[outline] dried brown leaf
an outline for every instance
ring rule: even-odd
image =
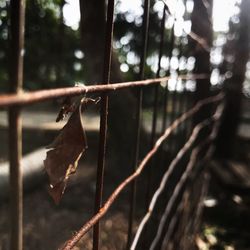
[[[62,106],[58,115],[56,119],[56,122],[58,122],[62,120],[70,113],[75,109],[75,104],[76,103],[72,102],[72,98],[68,97],[66,97],[63,102],[62,105]]]
[[[50,180],[50,187],[49,192],[52,197],[57,204],[59,203],[62,196],[66,187],[68,178],[71,174],[75,173],[79,160],[82,154],[87,148],[87,142],[85,132],[82,123],[81,114],[82,106],[82,102],[75,110],[72,114],[67,123],[63,128],[60,133],[55,139],[47,148],[52,149],[47,152],[47,156],[44,162],[45,168]]]

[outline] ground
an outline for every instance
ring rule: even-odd
[[[205,207],[203,226],[203,230],[201,237],[206,243],[202,249],[225,250],[246,250],[250,249],[250,198],[248,186],[246,191],[241,191],[227,188],[213,176],[210,185],[209,198],[212,202],[209,206]],[[245,166],[250,167],[250,140],[245,138],[239,137],[236,143],[236,149],[232,158],[235,161],[241,162],[245,164]],[[238,182],[241,186],[243,183]]]

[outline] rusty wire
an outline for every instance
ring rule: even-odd
[[[170,199],[167,205],[163,215],[160,222],[156,236],[153,241],[150,247],[150,250],[151,250],[155,249],[157,244],[159,240],[166,221],[169,216],[171,210],[175,201],[177,198],[180,191],[187,179],[193,168],[194,167],[198,157],[198,155],[203,148],[204,146],[208,146],[206,145],[211,142],[211,136],[210,138],[196,147],[192,152],[187,168],[182,175],[180,180],[176,186],[175,187],[173,194]],[[210,146],[206,154],[202,160],[202,162],[206,162],[209,158],[210,159],[214,151],[214,145],[210,145]],[[165,247],[167,244],[169,239],[166,234],[165,236],[162,243]],[[161,248],[162,250],[165,248]]]
[[[143,90],[140,86],[136,91],[136,103],[135,122],[136,126],[135,130],[136,130],[134,141],[134,148],[133,153],[134,151],[132,166],[132,171],[135,171],[137,167],[139,158],[140,148],[141,125],[142,119],[142,110]],[[148,42],[149,26],[149,18],[150,0],[144,0],[144,6],[142,32],[142,46],[140,58],[139,75],[139,80],[143,80],[145,76],[145,63],[147,55]],[[137,186],[136,180],[134,180],[131,187],[130,203],[129,222],[128,231],[127,244],[127,248],[129,247],[131,239],[132,233],[133,222],[134,212],[136,204],[136,184]]]
[[[158,95],[159,84],[166,82],[173,78],[170,76],[159,78],[159,71],[157,74],[157,78],[144,80],[144,68],[147,46],[147,32],[143,32],[144,50],[141,62],[140,73],[140,81],[135,81],[119,83],[108,85],[109,81],[112,43],[114,0],[108,0],[108,10],[112,12],[107,13],[107,26],[108,32],[106,32],[106,55],[104,61],[104,71],[103,84],[88,86],[62,88],[58,89],[34,91],[35,92],[22,92],[21,87],[17,93],[13,94],[0,95],[0,107],[9,107],[13,111],[10,117],[10,151],[12,155],[10,159],[11,164],[19,171],[16,176],[13,175],[14,184],[19,184],[11,187],[19,196],[17,199],[18,204],[14,204],[10,207],[14,211],[19,205],[19,211],[15,211],[19,217],[12,217],[13,224],[20,223],[14,230],[20,235],[16,237],[12,237],[11,244],[20,246],[16,247],[11,247],[11,249],[21,249],[20,236],[22,234],[22,226],[20,222],[22,215],[22,209],[20,206],[22,198],[22,189],[20,182],[22,176],[19,167],[21,154],[20,133],[21,135],[20,111],[21,107],[25,105],[67,96],[73,96],[91,93],[101,93],[100,130],[100,134],[98,164],[96,190],[95,215],[88,221],[81,228],[65,245],[62,249],[72,249],[85,233],[89,230],[94,227],[93,242],[93,249],[99,249],[99,221],[108,211],[110,207],[124,188],[139,176],[146,166],[149,161],[156,153],[164,141],[182,124],[188,119],[198,112],[202,106],[212,103],[222,101],[223,94],[205,99],[199,102],[192,108],[183,114],[177,119],[166,129],[165,118],[163,124],[162,134],[155,143],[158,100]],[[154,116],[152,126],[152,134],[151,149],[146,155],[140,164],[137,166],[138,156],[136,156],[134,173],[129,176],[122,182],[118,186],[109,197],[106,202],[102,205],[103,176],[105,161],[107,122],[108,102],[108,96],[109,92],[128,88],[138,88],[139,97],[138,114],[140,120],[142,96],[142,86],[155,85],[155,99]],[[174,190],[174,194],[167,206],[166,211],[173,204],[178,192],[185,181],[194,164],[195,158],[198,154],[198,148],[196,148],[192,154],[188,165],[179,182]],[[203,79],[210,79],[208,74],[191,74],[186,75],[179,75],[176,80],[181,79],[185,80],[190,79],[196,80]],[[188,35],[203,47],[206,51],[210,50],[205,40],[192,32],[186,35]],[[197,125],[188,141],[184,146],[186,152],[192,145],[198,133]],[[183,152],[177,154],[173,162],[177,163],[184,154]],[[145,16],[149,14],[149,4],[150,0],[145,0],[145,5],[148,5]],[[167,102],[167,86],[164,97],[164,102]],[[19,4],[25,2],[22,0],[18,1],[11,1]],[[19,28],[24,29],[24,23],[21,22]],[[148,29],[148,18],[147,16],[145,28]],[[137,130],[140,132],[140,123],[138,122]],[[22,55],[20,52],[23,48],[19,48],[19,58]],[[166,3],[163,10],[168,11]],[[14,39],[17,44],[21,40]],[[169,215],[164,214],[162,220]],[[15,63],[22,63],[19,59]],[[11,83],[15,86],[15,80]],[[140,138],[138,135],[137,145]],[[10,28],[15,28],[13,24]],[[159,66],[158,70],[160,70],[160,59]],[[170,165],[169,169],[174,168]],[[21,74],[15,74],[16,77]],[[178,211],[182,205],[179,205]],[[204,120],[200,125],[205,123]],[[172,53],[172,48],[169,52]]]
[[[174,232],[176,238],[176,230],[175,232],[177,221],[178,223],[178,219],[181,220],[181,224],[177,227],[182,227],[182,232],[180,233],[184,235],[187,236],[180,240],[179,244],[179,248],[183,249],[189,249],[187,246],[187,238],[188,233],[190,235],[190,231],[189,225],[191,224],[189,219],[192,215],[192,210],[190,210],[190,208],[188,204],[183,204],[189,201],[190,203],[190,196],[191,190],[188,186],[184,192],[178,206],[177,207],[173,216],[171,216],[168,227],[166,228],[166,232],[164,232],[165,236],[162,242],[162,249],[165,249],[172,239],[169,237],[172,237]],[[208,184],[209,180],[207,171],[205,170],[203,174],[202,173],[203,177],[202,180],[198,180],[202,183],[201,193],[199,196],[199,200],[196,204],[196,209],[194,212],[196,218],[194,220],[192,218],[192,223],[196,229],[197,229],[199,225],[198,224],[196,219],[201,218],[202,211],[203,209],[203,205],[202,205],[205,197],[206,197],[208,189]],[[196,183],[194,179],[194,172],[189,179],[189,184],[192,185],[194,181],[195,184]],[[183,207],[183,215],[180,214]],[[201,161],[198,165],[202,165]],[[192,233],[193,236],[196,233]],[[182,216],[184,217],[179,217]]]
[[[104,179],[104,175],[106,156],[107,132],[108,107],[109,101],[108,94],[104,91],[101,96],[100,121],[99,143],[98,154],[98,160],[96,178],[96,189],[95,198],[94,213],[98,212],[102,205],[103,193]],[[105,37],[105,48],[104,52],[103,73],[103,81],[109,84],[110,80],[111,61],[112,53],[113,30],[114,24],[114,0],[109,0],[107,10],[107,17]],[[98,221],[93,229],[93,249],[98,250],[100,244],[99,240],[100,236],[100,225]]]
[[[189,217],[195,218],[190,221],[190,220],[184,224],[183,225],[183,235],[190,235],[189,239],[190,241],[190,238],[194,238],[197,233],[200,226],[201,220],[204,204],[203,205],[204,200],[207,195],[208,190],[209,186],[209,181],[210,177],[206,170],[205,172],[202,181],[203,185],[202,183],[201,195],[200,193],[199,198],[198,203],[196,203],[196,208],[193,212],[193,214],[191,213],[189,213]],[[184,238],[180,240],[180,245],[183,249],[189,249],[187,239]],[[168,240],[165,236],[165,241],[167,242],[169,241],[169,237]]]
[[[186,153],[191,147],[197,138],[200,131],[203,126],[201,127],[199,123],[194,129],[192,134],[189,139],[180,150],[169,166],[169,167],[163,176],[159,186],[153,196],[149,205],[148,211],[141,221],[138,228],[133,242],[130,249],[133,250],[136,248],[138,242],[143,230],[151,216],[154,209],[157,201],[161,193],[163,192],[169,178],[176,166]]]
[[[157,121],[158,116],[159,96],[159,85],[155,85],[154,88],[154,93],[153,114],[151,127],[150,148],[152,148],[156,139],[156,135]],[[166,7],[164,4],[163,10],[163,14],[160,25],[160,40],[158,56],[158,62],[156,76],[157,78],[160,77],[161,66],[161,62],[163,54],[164,36],[165,32],[166,12]],[[155,162],[153,161],[149,170],[147,174],[146,193],[146,206],[144,207],[147,207],[150,201],[150,197],[152,186],[152,180],[153,176],[152,169]]]
[[[205,105],[218,102],[224,98],[224,93],[219,94],[208,98],[198,102],[194,107],[185,113],[173,122],[172,125],[167,128],[162,136],[161,135],[155,143],[153,148],[149,151],[143,159],[134,173],[129,176],[122,182],[118,186],[109,197],[103,205],[101,209],[91,219],[85,223],[77,233],[69,240],[65,244],[62,250],[68,250],[73,248],[77,243],[96,223],[106,214],[110,207],[124,188],[132,181],[138,176],[139,176],[149,161],[155,154],[159,149],[162,144],[177,127],[189,118],[191,117],[197,112]]]
[[[8,133],[9,159],[10,183],[9,187],[10,207],[10,249],[15,250],[23,250],[23,180],[22,169],[20,165],[22,154],[22,128],[21,111],[20,107],[10,107],[8,111],[8,124],[9,122]],[[17,1],[11,0],[10,3],[10,54],[10,63],[9,74],[10,82],[10,91],[13,93],[18,94],[22,91],[23,83],[23,61],[24,39],[25,8],[25,1],[21,0]]]
[[[171,220],[169,224],[169,226],[162,242],[162,250],[166,249],[166,247],[170,240],[170,238],[174,230],[174,227],[176,223],[178,215],[178,211],[179,205],[176,212],[176,213]],[[202,187],[201,193],[199,201],[199,204],[197,204],[197,211],[196,213],[200,219],[200,217],[202,212],[202,204],[205,197],[206,196],[208,187],[208,183],[207,178],[205,178],[205,182],[203,186]],[[191,232],[188,229],[189,222],[184,228],[184,235],[186,235]],[[182,241],[184,240],[183,238],[180,242],[180,246],[182,246]],[[196,226],[195,221],[193,224]],[[175,222],[174,220],[173,218],[175,218]],[[184,195],[183,196],[184,198]]]
[[[140,236],[146,224],[151,216],[158,199],[160,195],[164,190],[169,178],[177,164],[191,147],[197,138],[199,134],[199,133],[202,129],[210,124],[212,120],[220,118],[219,117],[218,112],[217,110],[213,117],[208,119],[207,119],[195,126],[192,133],[190,137],[184,145],[179,151],[176,156],[171,163],[169,167],[163,176],[159,186],[152,198],[149,206],[148,211],[144,217],[143,218],[139,226],[135,236],[134,240],[130,249],[134,250],[138,242]],[[219,109],[220,113],[221,115],[221,109],[220,111]]]
[[[165,130],[167,125],[167,108],[166,108],[169,101],[169,98],[168,91],[169,93],[168,86],[167,84],[165,87],[163,99],[163,109],[162,113],[163,113],[162,117],[162,121],[161,130],[163,134]],[[174,47],[175,42],[174,29],[174,24],[172,28],[171,27],[170,40],[168,46],[169,48],[168,57],[171,58],[173,49]],[[169,66],[167,73],[167,75],[170,74],[170,68]]]
[[[222,114],[223,110],[223,105],[220,105],[217,109],[216,113],[210,118],[207,119],[200,123],[195,128],[199,127],[200,129],[205,126],[211,122],[211,120],[217,120],[211,133],[207,138],[194,149],[192,153],[188,164],[186,169],[174,189],[173,194],[168,202],[165,210],[158,227],[157,233],[150,247],[150,250],[154,250],[156,247],[160,239],[166,221],[174,204],[175,200],[176,200],[181,189],[186,181],[196,162],[198,156],[201,150],[215,139],[216,135],[217,135],[219,123],[218,121]],[[213,145],[210,145],[209,149],[206,154],[204,158],[204,160],[209,158],[212,154],[213,150]],[[191,136],[191,138],[194,134],[194,132]]]
[[[164,238],[168,242],[170,237],[171,237],[174,231],[178,220],[181,212],[182,212],[182,209],[184,212],[184,206],[185,198],[185,194],[186,196],[188,192],[187,189],[182,198],[182,199],[178,205],[176,209],[176,210],[175,214],[171,217],[169,224],[169,226]],[[164,244],[162,245],[166,247],[166,245]]]
[[[89,93],[98,93],[114,91],[129,88],[159,84],[167,81],[173,78],[171,75],[166,77],[158,78],[127,82],[110,84],[108,85],[104,83],[100,84],[93,85],[87,86],[68,87],[64,88],[52,89],[42,90],[30,92],[24,92],[16,94],[6,94],[0,95],[0,107],[7,107],[17,105],[21,106],[25,105],[39,102],[67,96],[74,96],[81,95]],[[180,79],[187,80],[209,79],[210,76],[206,74],[187,74],[183,75],[179,75],[176,80]]]

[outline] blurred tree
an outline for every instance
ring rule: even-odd
[[[191,38],[191,43],[190,49],[192,54],[196,59],[194,72],[198,74],[207,74],[208,76],[211,74],[210,55],[210,48],[212,48],[213,36],[213,28],[211,18],[212,18],[212,14],[213,0],[209,0],[205,1],[201,0],[196,0],[194,3],[194,8],[192,14],[192,32],[201,40],[202,38],[205,44],[201,44]],[[194,96],[194,101],[195,103],[203,99],[208,97],[210,94],[210,79],[200,79],[196,81],[196,90]],[[209,106],[205,107],[199,112],[194,116],[194,123],[197,124],[210,116],[210,112],[211,110]]]
[[[87,1],[80,1],[82,13],[84,13],[81,23],[87,23],[92,25],[87,26],[81,25],[81,32],[83,39],[81,44],[79,31],[75,31],[65,25],[62,11],[66,0],[27,0],[26,18],[25,51],[25,72],[24,76],[25,88],[29,89],[48,88],[59,86],[64,86],[75,81],[80,80],[89,82],[100,82],[100,74],[102,74],[103,43],[105,23],[105,1],[102,1],[102,7],[98,1],[98,8],[90,9],[97,6],[94,0],[90,5]],[[138,71],[138,66],[128,62],[127,57],[128,52],[134,52],[137,57],[137,65],[141,41],[140,34],[141,16],[133,17],[137,20],[127,21],[127,17],[131,13],[117,13],[115,23],[116,21],[114,36],[119,48],[115,51],[118,55],[113,59],[113,80],[116,81],[124,80],[123,76],[130,79],[135,79],[135,75]],[[6,88],[7,82],[8,46],[8,5],[9,1],[4,0],[0,0],[0,71],[1,88]],[[157,33],[158,17],[156,12],[152,12],[151,19],[151,36],[150,48],[152,54],[154,41],[158,39]],[[129,66],[129,72],[121,77],[120,66],[121,61],[125,63]],[[86,47],[84,58],[84,62],[94,62],[92,63],[84,63],[83,68],[81,63],[80,48]],[[127,37],[129,44],[122,44],[120,39]],[[92,27],[96,31],[97,37],[92,36]],[[91,65],[95,65],[95,74],[91,69]],[[147,72],[150,72],[150,67],[147,67]]]
[[[221,68],[221,73],[224,73],[226,78],[225,84],[226,102],[224,115],[217,140],[217,157],[227,158],[231,156],[234,149],[237,132],[237,129],[239,122],[241,107],[243,84],[245,79],[246,67],[249,58],[250,48],[250,18],[249,14],[250,8],[250,0],[242,0],[240,7],[240,14],[232,17],[230,24],[230,30],[227,38],[227,42],[224,49],[224,62]]]
[[[52,88],[59,86],[65,86],[71,84],[82,77],[81,67],[79,67],[80,61],[75,55],[80,48],[80,38],[77,31],[72,30],[71,28],[64,25],[62,10],[65,2],[62,0],[53,1],[45,0],[27,0],[25,32],[25,45],[24,68],[24,88],[29,89]],[[8,55],[8,5],[9,1],[0,0],[0,72],[1,90],[7,90],[7,85],[8,79],[7,75]]]
[[[89,83],[101,82],[102,78],[103,58],[106,11],[106,1],[88,0],[80,0],[81,20],[79,30],[74,30],[65,25],[63,15],[63,8],[66,3],[66,0],[27,0],[25,44],[24,71],[24,89],[30,89],[53,88],[61,86],[71,85],[76,81],[81,81]],[[138,79],[139,66],[139,56],[141,51],[142,41],[141,27],[142,23],[143,5],[143,0],[137,14],[130,13],[130,11],[116,11],[115,18],[114,41],[111,76],[111,82],[120,82],[125,80]],[[126,142],[129,137],[133,138],[132,129],[135,125],[135,98],[132,92],[125,90],[122,95],[112,95],[110,106],[110,129],[115,138],[120,136],[122,148],[119,150],[125,152],[132,150],[128,147],[131,143]],[[151,58],[151,64],[147,63],[145,69],[145,78],[150,77],[155,74],[152,70],[152,61],[157,60],[158,49],[160,33],[160,22],[161,16],[155,6],[159,2],[155,0],[151,0],[151,4],[149,38],[149,42],[147,58]],[[0,13],[1,17],[0,28],[1,33],[0,40],[1,47],[0,52],[0,77],[1,83],[7,83],[6,65],[8,64],[8,19],[7,15],[8,5],[8,1],[0,0]],[[122,73],[120,69],[121,64],[129,69],[127,72]],[[164,54],[167,58],[169,48],[168,46],[164,46]],[[119,10],[120,0],[116,0],[116,10]],[[151,92],[143,99],[150,99]],[[167,32],[169,37],[170,29]],[[111,139],[111,142],[117,143]],[[129,122],[130,126],[126,126]]]
[[[80,0],[81,21],[79,30],[75,30],[65,25],[65,21],[63,17],[63,10],[66,0],[27,0],[25,44],[24,71],[24,88],[29,89],[54,88],[55,87],[72,85],[76,81],[81,81],[87,83],[102,82],[103,55],[106,13],[106,1],[88,0]],[[121,6],[122,1],[118,0],[116,2],[114,36],[111,78],[111,82],[120,82],[126,80],[138,79],[140,55],[143,41],[141,32],[143,8],[144,0],[138,5],[136,13],[133,13],[129,10],[123,10]],[[124,91],[123,98],[119,95],[112,95],[110,111],[110,128],[118,134],[123,131],[125,141],[130,134],[130,128],[125,124],[130,123],[132,128],[134,123],[134,117],[135,99],[134,94],[130,91]],[[155,64],[158,58],[158,48],[160,36],[160,21],[162,14],[163,6],[163,2],[152,0],[151,3],[148,50],[145,71],[145,78],[154,76],[156,72]],[[1,47],[0,52],[0,78],[1,82],[7,82],[6,66],[8,63],[8,30],[7,5],[8,1],[0,0],[0,13],[1,17],[0,28],[1,33],[0,40]],[[163,56],[166,60],[172,54],[168,53],[170,49],[168,41],[163,50]],[[144,100],[149,102],[152,101],[152,95],[148,87]],[[185,13],[185,1],[178,1],[182,3],[184,21],[190,18]],[[168,21],[168,29],[166,29],[167,40],[170,41],[171,26]],[[162,71],[162,76],[168,72],[170,67],[166,66]],[[118,113],[122,114],[119,119],[119,123],[114,122]],[[183,53],[187,46],[183,44],[182,49]],[[176,45],[181,38],[180,37],[176,39]],[[126,148],[129,143],[122,143]],[[123,65],[124,71],[119,70]],[[127,109],[128,106],[132,108]]]
[[[121,1],[117,0],[116,5],[115,24],[114,29],[114,39],[112,57],[111,82],[121,82],[127,80],[134,80],[139,78],[139,58],[142,50],[143,38],[141,29],[142,23],[143,7],[144,1],[142,1],[137,14],[126,11],[121,11]],[[82,40],[82,50],[84,54],[83,62],[84,74],[84,80],[88,83],[97,83],[102,82],[105,33],[106,13],[106,1],[90,0],[80,0],[80,10],[81,14],[80,29]],[[118,93],[112,94],[110,99],[109,120],[109,131],[111,148],[115,150],[114,154],[116,155],[118,159],[125,158],[122,162],[119,159],[119,164],[126,166],[131,162],[130,158],[132,157],[133,147],[133,141],[136,124],[135,119],[136,102],[134,92],[130,90],[122,90],[122,96]],[[153,60],[157,61],[160,36],[160,26],[161,16],[156,9],[153,8],[158,1],[152,0],[151,5],[149,35],[149,42],[147,58],[154,57]],[[157,71],[153,72],[152,64],[146,63],[145,72],[145,78],[154,76]],[[143,147],[147,146],[146,139],[146,134],[142,132]],[[125,73],[120,70],[120,65],[124,65],[129,70]],[[164,45],[164,53],[166,57],[169,53],[169,47]],[[161,14],[165,4],[161,3]],[[148,96],[143,100],[148,99],[152,92],[148,92]],[[171,31],[169,28],[168,33],[168,38]]]
[[[97,2],[94,0],[89,3],[89,1],[80,1],[82,16],[80,30],[74,30],[70,27],[66,26],[63,16],[63,8],[67,1],[63,0],[27,0],[26,18],[26,22],[24,70],[24,87],[28,89],[51,88],[58,86],[72,85],[74,81],[82,81],[91,83],[96,82],[100,82],[102,73],[103,43],[105,23],[105,1]],[[136,79],[139,71],[139,57],[141,49],[142,40],[141,31],[143,8],[143,0],[138,9],[138,13],[133,13],[129,11],[121,11],[121,0],[116,0],[116,6],[114,36],[114,53],[112,69],[112,80],[116,81]],[[7,85],[7,81],[8,47],[8,0],[0,0],[0,63],[1,67],[0,72],[1,88]],[[159,39],[160,19],[159,8],[154,8],[160,1],[152,0],[151,5],[150,19],[149,42],[147,58],[152,60],[146,64],[145,73],[146,78],[154,75],[152,61],[157,60],[157,47],[159,43]],[[169,48],[168,46],[164,46],[164,54],[167,58]],[[121,63],[126,69],[123,74],[120,69]],[[86,51],[83,55],[81,52],[82,48]],[[171,30],[167,29],[168,38]],[[91,36],[95,31],[96,37]]]

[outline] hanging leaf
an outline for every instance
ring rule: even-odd
[[[67,181],[71,174],[75,173],[79,160],[82,154],[87,148],[87,142],[86,137],[81,118],[81,114],[83,103],[86,104],[86,101],[81,101],[79,105],[72,114],[69,119],[67,123],[63,128],[60,133],[55,139],[52,144],[46,148],[52,149],[47,152],[47,156],[44,162],[45,168],[50,180],[50,187],[49,192],[56,204],[59,203],[66,187]]]

